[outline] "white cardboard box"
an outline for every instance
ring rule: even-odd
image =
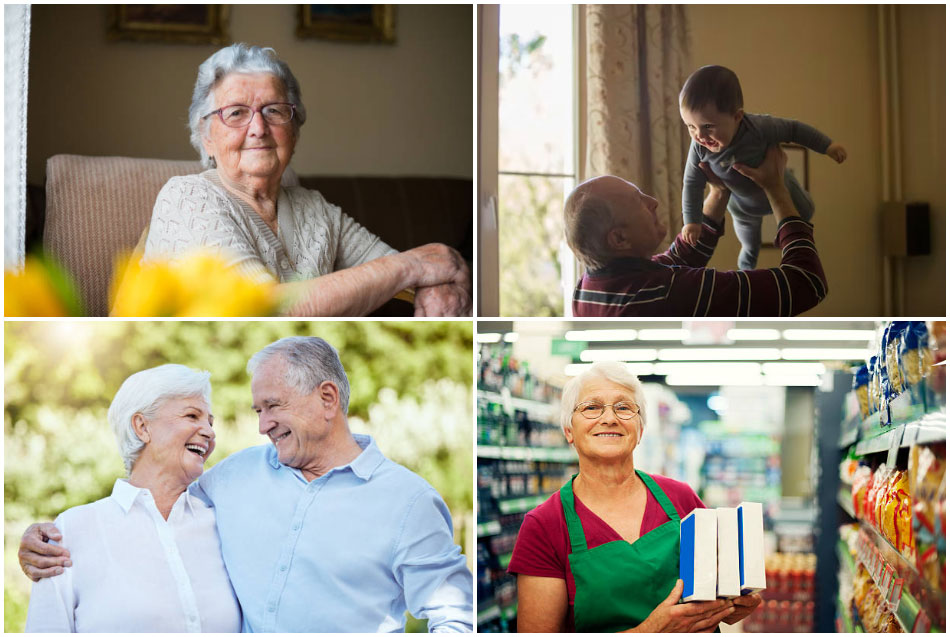
[[[763,522],[762,504],[753,502],[741,502],[738,509],[739,556],[740,572],[740,588],[743,595],[758,592],[766,588],[764,557]]]
[[[717,557],[717,515],[715,510],[709,509],[697,508],[681,520],[680,539],[680,577],[684,583],[682,602],[716,600]]]
[[[716,510],[718,526],[718,565],[717,596],[721,598],[731,598],[740,596],[738,518],[738,509],[733,507],[718,507]]]

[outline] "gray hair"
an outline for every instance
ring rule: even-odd
[[[206,168],[217,167],[214,158],[208,155],[202,143],[202,139],[207,130],[207,121],[201,118],[214,110],[213,89],[228,75],[234,73],[267,73],[275,76],[283,82],[287,101],[295,106],[295,116],[292,121],[295,138],[299,133],[299,128],[306,122],[306,111],[301,99],[299,83],[287,64],[277,57],[276,51],[272,48],[247,45],[243,43],[237,43],[219,50],[200,65],[188,116],[191,144],[200,153],[202,165]]]
[[[346,374],[336,349],[325,340],[317,337],[294,336],[281,339],[265,347],[250,358],[247,365],[247,371],[252,377],[261,365],[275,356],[280,356],[287,364],[287,375],[284,380],[302,396],[310,395],[322,382],[331,381],[338,387],[340,403],[343,414],[347,414],[350,390]]]
[[[122,383],[113,400],[108,411],[108,419],[116,439],[127,473],[130,473],[145,444],[137,435],[132,424],[133,417],[139,413],[147,419],[152,419],[164,403],[171,399],[195,396],[201,396],[211,406],[211,395],[210,372],[199,370],[176,364],[166,364],[157,367],[141,371],[131,375]]]
[[[608,232],[616,225],[610,205],[605,199],[590,192],[590,184],[585,182],[576,188],[569,196],[565,203],[564,212],[565,236],[568,245],[582,264],[589,270],[595,270],[604,267],[610,259],[612,255],[607,243]]]
[[[601,361],[593,364],[590,368],[571,379],[566,383],[562,391],[560,416],[562,429],[570,429],[572,416],[582,387],[588,380],[599,379],[604,379],[630,389],[633,393],[634,401],[638,406],[640,411],[639,415],[641,432],[641,436],[646,423],[645,416],[646,402],[642,386],[638,378],[628,370],[625,364],[612,361]]]

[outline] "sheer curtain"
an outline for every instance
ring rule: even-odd
[[[30,29],[30,5],[5,5],[4,10],[4,36],[5,46],[4,69],[4,261],[6,269],[21,267],[24,261],[26,208],[25,190],[26,180],[26,136],[27,116],[28,60]]]
[[[678,92],[689,73],[688,28],[685,9],[682,5],[589,5],[581,7],[583,36],[581,94],[580,99],[586,144],[582,178],[611,174],[627,179],[660,201],[660,213],[668,215],[667,245],[682,227],[681,206],[682,179],[689,139],[679,115]]]

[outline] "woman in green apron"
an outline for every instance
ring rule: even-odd
[[[643,394],[638,380],[619,363],[599,363],[567,384],[562,394],[562,422],[566,438],[577,450],[580,471],[553,496],[525,517],[508,571],[518,574],[518,629],[522,632],[713,632],[721,622],[734,623],[749,615],[762,601],[757,594],[732,599],[679,604],[683,584],[679,578],[679,518],[702,504],[688,486],[661,476],[652,476],[633,468],[633,452],[643,435]]]

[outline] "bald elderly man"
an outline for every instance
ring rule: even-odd
[[[576,317],[633,316],[795,316],[815,306],[827,295],[827,283],[813,237],[813,227],[799,216],[784,182],[785,156],[779,147],[770,148],[763,163],[757,168],[736,164],[733,168],[766,190],[778,228],[776,244],[782,251],[781,265],[775,268],[719,272],[706,266],[723,232],[723,221],[730,194],[707,166],[700,164],[712,188],[704,203],[701,235],[693,247],[678,235],[667,252],[655,254],[668,229],[656,213],[658,202],[631,183],[614,176],[595,177],[577,186],[565,203],[564,216],[566,241],[586,270],[575,288],[572,311]]]

